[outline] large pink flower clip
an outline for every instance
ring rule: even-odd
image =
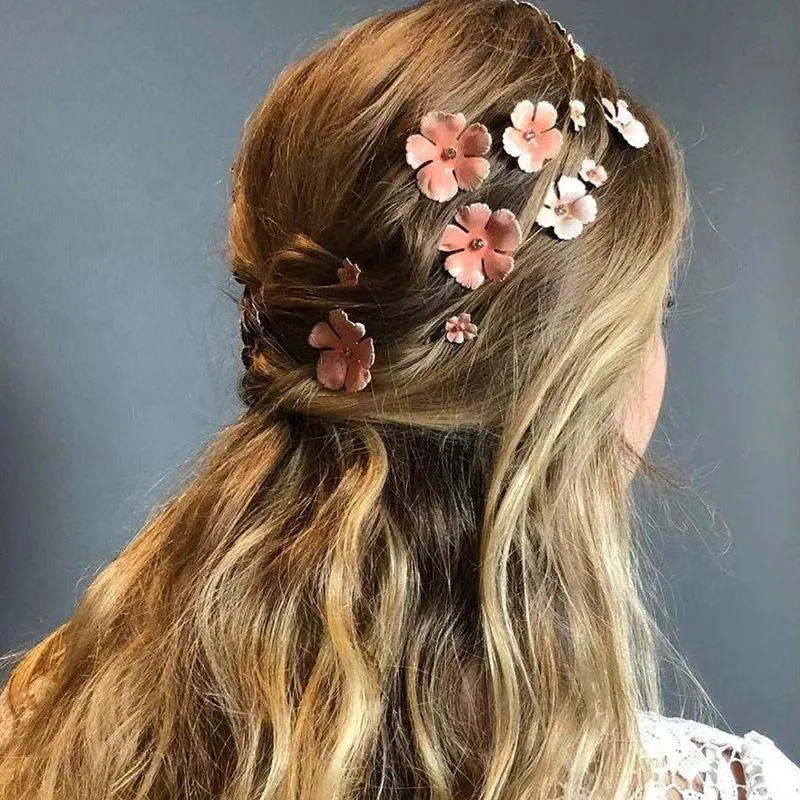
[[[529,100],[521,100],[514,108],[511,114],[512,127],[507,127],[504,132],[503,143],[505,151],[510,155],[517,158],[520,169],[529,173],[541,171],[545,161],[554,158],[558,153],[562,145],[563,139],[561,132],[554,127],[557,121],[557,112],[554,106],[546,101],[540,101],[535,105]]]
[[[485,203],[475,203],[459,209],[455,217],[455,224],[449,224],[441,238],[438,246],[440,251],[451,252],[445,261],[445,268],[459,284],[469,289],[475,289],[487,279],[501,282],[513,268],[514,261],[511,255],[520,245],[522,236],[521,229],[515,215],[508,208],[494,211]]]
[[[369,337],[365,338],[365,327],[362,323],[352,322],[344,310],[339,308],[331,311],[327,322],[318,322],[312,329],[308,337],[308,343],[313,347],[322,350],[318,360],[316,373],[319,381],[328,389],[337,390],[344,388],[349,392],[360,391],[368,385],[371,379],[370,367],[374,364],[375,355],[373,339]]]
[[[436,111],[425,114],[421,121],[421,133],[409,136],[406,142],[406,161],[412,168],[417,169],[417,183],[420,190],[426,197],[442,203],[451,199],[461,190],[476,190],[488,176],[491,164],[484,156],[489,152],[492,140],[489,131],[483,124],[474,123],[467,126],[465,117],[462,113],[454,114]]]

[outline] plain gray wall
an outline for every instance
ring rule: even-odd
[[[127,0],[3,0],[0,4],[0,388],[0,650],[33,643],[65,619],[92,575],[135,534],[151,504],[168,492],[180,464],[237,411],[238,334],[235,305],[223,294],[231,285],[220,257],[230,164],[244,119],[278,69],[324,34],[379,7],[377,3],[322,0],[167,0],[158,3]],[[679,0],[641,3],[628,0],[563,0],[548,6],[586,48],[609,64],[620,80],[660,112],[684,142],[696,209],[695,250],[670,336],[670,388],[658,440],[676,443],[680,463],[698,467],[698,486],[731,534],[730,549],[667,526],[659,540],[660,567],[672,591],[679,641],[735,731],[760,730],[800,760],[800,286],[800,180],[797,39],[800,15],[798,0]]]

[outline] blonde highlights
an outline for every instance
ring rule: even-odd
[[[592,57],[575,70],[572,47],[544,15],[506,0],[430,0],[407,10],[380,14],[354,26],[283,72],[247,123],[235,166],[228,243],[232,272],[248,289],[244,312],[255,335],[239,391],[247,409],[209,445],[180,489],[157,510],[134,541],[99,574],[68,623],[24,657],[5,694],[15,722],[0,751],[0,796],[18,798],[291,800],[628,798],[641,789],[648,775],[635,723],[638,708],[659,709],[657,631],[643,603],[631,518],[630,478],[635,462],[619,420],[660,323],[688,210],[680,151],[658,117],[626,96],[652,137],[646,149],[633,150],[608,126],[597,98],[621,96],[612,76]],[[402,153],[406,137],[430,108],[455,110],[501,133],[516,100],[550,100],[558,109],[565,145],[539,175],[525,174],[508,155],[493,149],[491,175],[477,191],[438,205],[421,197]],[[457,207],[473,200],[514,211],[524,232],[514,269],[502,283],[467,293],[446,274],[435,244]],[[334,306],[352,310],[376,342],[371,384],[359,393],[328,392],[317,384],[308,333]],[[578,171],[584,157],[602,161],[612,178],[597,193],[599,216],[575,242],[561,242],[533,224],[550,180]],[[441,336],[445,319],[464,311],[480,321],[480,335],[466,348],[454,347]],[[338,284],[335,272],[347,256],[363,270],[359,287]],[[573,131],[568,105],[585,99],[587,127]],[[34,685],[47,687],[22,709]]]

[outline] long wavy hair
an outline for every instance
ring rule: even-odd
[[[509,0],[429,0],[411,8],[370,16],[286,69],[247,120],[234,165],[228,241],[230,269],[241,284],[247,367],[238,388],[245,410],[204,449],[176,492],[154,510],[141,532],[93,581],[68,621],[24,656],[5,688],[13,731],[0,749],[0,797],[62,800],[211,798],[265,800],[629,798],[640,793],[649,775],[637,728],[638,709],[659,710],[660,634],[651,616],[634,527],[631,476],[649,470],[625,439],[622,419],[662,320],[688,217],[681,151],[658,116],[631,97],[593,56],[579,64],[563,32],[538,10]],[[403,149],[425,111],[453,110],[486,124],[494,137],[490,176],[478,190],[439,204],[421,196]],[[466,292],[443,269],[437,240],[457,209],[470,201],[514,211],[524,237],[508,278]],[[376,341],[372,381],[364,392],[333,392],[319,386],[307,332],[334,307],[347,308]],[[575,175],[586,156],[604,164],[611,179],[595,192],[600,214],[577,239],[564,243],[533,223],[549,183],[563,173]],[[557,107],[565,145],[539,174],[527,174],[497,146],[516,101],[546,99]],[[623,97],[650,132],[649,146],[633,149],[605,121],[599,99]],[[470,346],[451,345],[442,335],[445,319],[466,310],[481,326]],[[346,256],[363,270],[359,286],[339,285],[335,271]],[[568,117],[570,98],[585,100],[587,126],[576,133]]]

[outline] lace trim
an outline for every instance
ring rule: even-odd
[[[691,720],[657,715],[650,712],[641,712],[639,719],[641,736],[646,753],[653,763],[655,775],[645,794],[646,800],[738,800],[742,795],[751,800],[800,800],[800,769],[783,754],[771,739],[755,731],[740,736]],[[737,773],[743,776],[743,782],[736,780]]]

